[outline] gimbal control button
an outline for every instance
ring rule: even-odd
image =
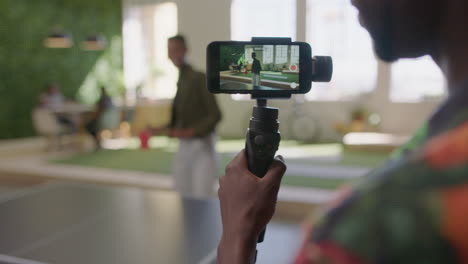
[[[255,137],[254,140],[255,144],[258,145],[264,145],[266,143],[265,140],[264,136],[260,135],[259,135]]]

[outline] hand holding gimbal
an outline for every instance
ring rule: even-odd
[[[307,93],[311,88],[311,82],[329,82],[332,76],[333,66],[331,57],[320,56],[312,57],[310,47],[307,43],[297,42],[292,42],[290,38],[253,38],[251,42],[213,42],[208,47],[208,63],[207,81],[209,90],[214,93],[238,93],[251,94],[252,99],[257,100],[257,104],[253,109],[246,137],[246,155],[249,171],[258,177],[263,178],[272,164],[281,139],[278,120],[279,108],[267,107],[267,99],[288,99],[293,94]],[[246,65],[244,72],[230,70],[228,65],[237,65],[239,64]],[[258,244],[264,240],[265,231],[258,237]],[[254,62],[256,70],[248,72]]]

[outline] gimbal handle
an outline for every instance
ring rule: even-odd
[[[278,130],[279,126],[278,118],[279,108],[266,107],[266,100],[258,100],[258,105],[253,108],[253,113],[246,136],[246,154],[248,162],[248,169],[255,175],[260,178],[264,177],[274,159],[277,150],[278,150],[281,137]],[[263,242],[265,233],[264,230],[258,238],[258,243]]]

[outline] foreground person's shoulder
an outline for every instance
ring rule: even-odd
[[[374,171],[361,182],[346,192],[328,207],[315,223],[310,239],[305,243],[301,258],[313,261],[296,263],[316,263],[314,261],[331,260],[340,263],[373,263],[378,260],[390,263],[430,263],[457,263],[468,249],[468,240],[466,224],[468,220],[468,154],[468,121],[463,121],[442,133],[428,140],[411,154],[387,164],[381,168]]]

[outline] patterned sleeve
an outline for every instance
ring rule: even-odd
[[[416,153],[399,161],[388,164],[388,167],[375,171],[360,185],[356,187],[338,204],[327,209],[315,225],[310,237],[305,242],[295,262],[296,264],[315,263],[338,263],[342,264],[377,263],[468,263],[468,122],[430,140]]]

